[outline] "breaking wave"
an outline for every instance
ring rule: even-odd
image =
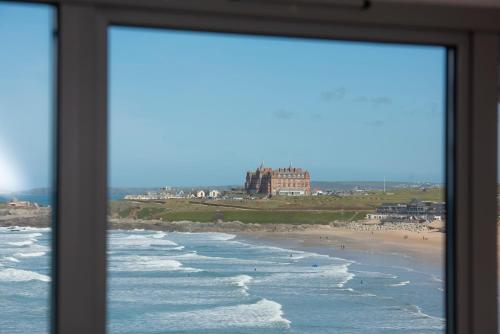
[[[249,288],[247,284],[251,282],[253,278],[254,277],[252,277],[248,275],[239,275],[231,278],[232,283],[236,285],[241,288],[243,295],[248,296],[248,290]]]
[[[140,247],[163,246],[178,246],[178,244],[172,241],[166,239],[162,239],[163,236],[157,234],[153,235],[132,235],[121,237],[114,236],[110,238],[110,242],[111,246],[126,247]]]
[[[35,243],[36,241],[36,239],[27,239],[29,240],[25,240],[16,242],[7,242],[8,245],[19,247],[29,246]]]
[[[214,241],[227,241],[236,238],[236,235],[225,233],[209,232],[211,233],[204,233],[205,236],[206,234],[206,239]]]
[[[15,254],[16,256],[25,257],[39,257],[44,255],[48,252],[39,251],[41,252],[35,252],[23,253],[19,253]]]
[[[50,278],[49,276],[30,271],[18,269],[9,268],[7,269],[0,270],[0,281],[5,282],[23,282],[36,280],[44,282],[50,282]]]
[[[271,300],[262,299],[253,304],[241,304],[233,306],[226,306],[183,312],[176,312],[155,314],[151,316],[160,322],[174,327],[179,330],[210,329],[253,327],[264,328],[289,328],[291,324],[289,320],[285,318],[282,309],[282,305]]]
[[[119,271],[123,272],[130,271],[140,272],[163,271],[176,271],[197,272],[202,271],[201,269],[186,267],[179,261],[166,258],[162,256],[121,256],[114,259],[110,267],[112,271]]]
[[[410,281],[403,281],[398,283],[392,284],[389,286],[396,287],[405,286],[411,283]]]

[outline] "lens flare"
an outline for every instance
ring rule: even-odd
[[[21,174],[21,171],[15,158],[9,151],[4,144],[0,141],[0,193],[6,193],[15,191],[22,190],[23,186],[23,178]]]

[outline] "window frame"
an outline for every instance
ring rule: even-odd
[[[270,0],[266,2],[251,0],[39,0],[34,2],[54,4],[58,8],[57,83],[57,198],[55,210],[52,294],[52,332],[59,334],[106,333],[106,271],[107,205],[107,149],[108,65],[107,44],[108,26],[115,25],[235,33],[391,43],[432,44],[447,46],[446,125],[446,199],[448,221],[446,239],[446,333],[498,333],[497,315],[497,101],[500,19],[500,9],[486,9],[393,3],[375,3],[365,8],[365,0],[347,5],[345,1],[299,0]]]

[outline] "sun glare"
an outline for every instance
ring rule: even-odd
[[[14,157],[5,147],[1,142],[0,145],[0,193],[12,192],[13,191],[21,190],[23,186],[23,178],[17,163]]]

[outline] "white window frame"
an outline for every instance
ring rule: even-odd
[[[57,199],[54,231],[52,332],[59,334],[101,334],[106,332],[106,247],[107,225],[107,98],[108,75],[107,38],[109,25],[120,25],[327,39],[440,45],[448,47],[446,145],[446,194],[448,218],[446,245],[446,333],[497,333],[497,175],[497,68],[499,57],[500,10],[408,4],[382,3],[365,1],[323,0],[169,0],[37,0],[33,2],[53,4],[58,10],[57,77]]]

